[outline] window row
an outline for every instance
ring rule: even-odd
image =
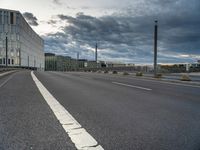
[[[0,65],[3,65],[1,64],[5,65],[6,63],[6,58],[0,58]],[[14,65],[14,59],[9,59],[9,57],[7,62],[9,66],[11,64]]]
[[[19,14],[15,12],[9,11],[0,10],[0,24],[18,24],[19,22]]]
[[[20,33],[20,28],[18,26],[14,25],[10,25],[4,24],[6,25],[1,24],[0,27],[0,33]]]

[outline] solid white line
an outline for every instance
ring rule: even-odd
[[[112,82],[113,84],[122,85],[123,86],[135,88],[144,90],[151,91],[152,89],[142,87],[138,86],[131,85],[117,82]]]
[[[104,150],[101,145],[98,145],[97,141],[78,123],[75,119],[56,99],[44,86],[44,85],[37,79],[32,70],[31,75],[34,81],[40,92],[48,104],[59,121],[64,129],[75,145],[78,150]]]

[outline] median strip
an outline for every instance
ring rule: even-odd
[[[56,99],[44,86],[44,85],[37,79],[32,70],[31,75],[34,81],[40,92],[50,107],[62,126],[75,145],[78,150],[103,150],[102,146],[98,144],[98,143],[73,117]]]
[[[128,87],[140,89],[150,91],[153,90],[148,88],[137,86],[131,85],[117,82],[113,82],[111,83],[115,84]]]

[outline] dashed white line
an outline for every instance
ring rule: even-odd
[[[64,129],[75,145],[78,150],[104,150],[101,145],[99,145],[97,141],[78,123],[73,117],[54,97],[44,86],[44,85],[37,79],[32,70],[31,75],[34,81],[40,92],[48,104],[59,121]]]
[[[131,85],[117,82],[111,82],[114,84],[120,85],[128,87],[140,89],[150,91],[153,89],[137,86]]]

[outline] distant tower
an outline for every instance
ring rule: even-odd
[[[76,65],[77,71],[79,68],[79,52],[77,52],[77,56]]]
[[[156,19],[155,24],[155,25],[154,29],[155,27],[154,32],[154,75],[156,78],[157,72],[157,41],[158,27],[158,22]]]
[[[98,46],[96,42],[95,51],[95,60],[97,63],[97,52]]]
[[[79,60],[79,52],[77,52],[77,60]]]

